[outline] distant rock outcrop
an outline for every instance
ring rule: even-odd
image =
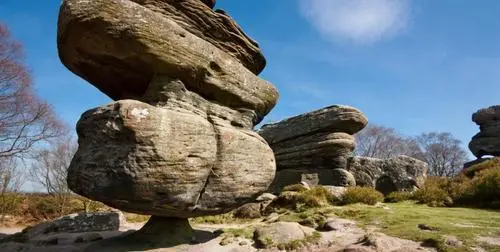
[[[68,171],[68,184],[74,192],[126,211],[154,216],[143,229],[155,230],[167,238],[173,231],[177,238],[188,239],[183,233],[190,230],[187,218],[228,212],[252,200],[267,189],[275,175],[275,158],[267,143],[251,129],[276,105],[278,93],[274,86],[257,76],[265,67],[265,59],[256,42],[249,38],[233,20],[222,11],[212,11],[215,1],[187,0],[64,0],[59,13],[58,44],[59,56],[67,67],[116,101],[110,104],[90,110],[83,114],[77,126],[79,148]]]
[[[336,178],[333,173],[333,169],[346,169],[348,156],[354,151],[355,141],[353,135],[365,127],[368,121],[362,112],[352,107],[336,105],[315,111],[290,118],[277,123],[265,125],[259,130],[259,134],[269,143],[276,157],[278,171],[271,190],[276,192],[286,185],[299,183],[303,181],[312,185],[316,184],[333,185]]]
[[[500,156],[500,105],[496,105],[488,108],[482,109],[473,114],[472,119],[476,124],[480,126],[480,132],[474,136],[469,144],[469,148],[474,155],[478,158],[488,155],[493,156]]]
[[[350,158],[346,170],[353,175],[358,186],[367,186],[376,188],[379,191],[386,194],[395,191],[413,191],[418,188],[422,187],[427,176],[428,164],[422,161],[406,156],[398,156],[398,157],[387,159],[382,159],[363,157],[356,157]]]

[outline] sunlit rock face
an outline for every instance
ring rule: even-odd
[[[335,185],[339,179],[338,174],[346,174],[337,169],[346,169],[349,155],[355,150],[355,140],[353,135],[363,129],[369,121],[362,112],[351,106],[335,105],[286,119],[280,122],[265,125],[259,130],[259,134],[269,143],[275,154],[277,163],[277,175],[271,187],[271,191],[278,191],[286,185],[304,182],[310,184]]]
[[[181,0],[63,0],[59,16],[58,48],[61,61],[73,72],[116,101],[85,112],[78,123],[79,148],[68,171],[68,185],[76,193],[126,211],[163,217],[186,218],[227,212],[252,200],[266,190],[274,179],[276,167],[274,154],[264,139],[252,130],[274,107],[278,99],[278,93],[273,85],[257,76],[265,68],[265,59],[257,43],[248,37],[236,23],[224,12],[211,10],[216,1]]]

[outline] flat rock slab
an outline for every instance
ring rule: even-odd
[[[343,132],[351,135],[358,132],[365,127],[368,122],[368,120],[362,112],[355,108],[348,106],[336,105],[325,108],[286,119],[277,123],[269,124],[265,125],[259,130],[259,134],[264,137],[269,144],[274,144],[285,140],[314,134],[320,132],[328,132],[332,133],[337,132]]]

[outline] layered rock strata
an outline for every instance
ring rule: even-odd
[[[339,105],[335,105],[287,119],[277,123],[265,125],[259,130],[259,134],[269,143],[275,154],[277,163],[278,172],[271,188],[272,191],[278,191],[284,186],[304,181],[309,184],[333,185],[336,178],[333,169],[346,169],[348,156],[354,151],[355,143],[353,135],[365,127],[368,119],[358,110],[352,107]]]
[[[211,10],[216,1],[181,0],[64,0],[60,9],[58,29],[58,45],[59,55],[64,65],[116,101],[84,113],[78,123],[79,148],[68,171],[68,185],[76,193],[126,211],[157,216],[150,221],[161,220],[163,224],[171,221],[174,226],[185,226],[189,217],[224,213],[254,199],[268,188],[275,175],[275,158],[268,144],[252,129],[277,104],[278,92],[271,84],[256,75],[265,67],[265,59],[256,42],[249,38],[225,12]],[[151,223],[144,228],[158,225]]]
[[[478,158],[488,155],[489,156],[500,156],[500,105],[496,105],[488,108],[482,109],[473,114],[472,119],[476,124],[480,126],[480,132],[474,136],[469,144],[469,148],[474,155]]]

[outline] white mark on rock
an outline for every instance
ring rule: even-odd
[[[131,116],[136,118],[137,120],[137,122],[139,122],[143,119],[147,117],[149,114],[148,110],[147,109],[143,109],[133,108],[130,113]]]

